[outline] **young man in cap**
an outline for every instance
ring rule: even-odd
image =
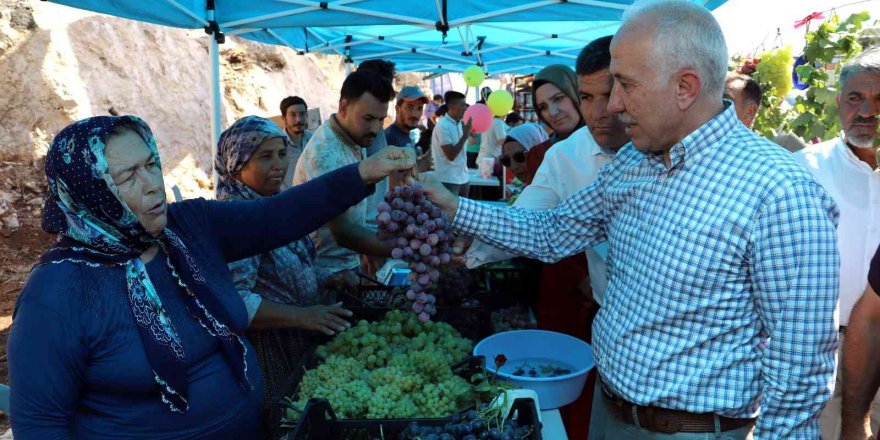
[[[407,86],[400,90],[395,108],[396,114],[395,122],[385,129],[385,136],[388,145],[413,148],[419,157],[418,166],[420,171],[426,171],[431,169],[430,149],[424,155],[415,144],[410,134],[414,130],[418,128],[422,117],[425,106],[430,101],[417,86]]]

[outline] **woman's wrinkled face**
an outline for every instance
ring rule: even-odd
[[[285,176],[288,165],[287,146],[282,138],[271,138],[263,141],[242,168],[239,175],[239,180],[254,191],[263,196],[270,196],[280,192]]]
[[[514,141],[509,141],[503,144],[501,160],[503,164],[510,163],[509,168],[512,173],[522,182],[526,182],[528,174],[525,160],[526,150],[521,143]]]
[[[119,134],[110,136],[106,142],[105,155],[111,176],[120,198],[134,214],[147,232],[157,237],[167,225],[167,207],[164,188],[164,182],[158,155],[154,154],[139,134],[130,130],[126,130]]]

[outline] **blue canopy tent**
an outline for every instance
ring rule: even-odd
[[[580,49],[595,38],[613,33],[619,25],[616,21],[585,22],[534,22],[529,24],[530,29],[522,29],[522,23],[481,23],[471,24],[450,30],[445,39],[440,31],[407,25],[353,26],[326,28],[311,28],[305,31],[301,28],[269,29],[239,33],[243,37],[268,44],[283,44],[300,53],[312,52],[337,54],[355,63],[368,59],[383,58],[395,61],[398,71],[441,72],[459,72],[472,65],[481,65],[488,74],[533,72],[549,64],[561,63],[571,65]]]
[[[635,0],[414,0],[408,1],[364,0],[49,0],[56,3],[116,16],[168,26],[193,29],[203,28],[213,37],[209,45],[210,59],[212,110],[212,144],[215,149],[220,132],[219,44],[230,34],[260,42],[287,46],[299,53],[323,53],[341,55],[349,64],[377,58],[395,61],[399,71],[456,72],[472,65],[481,65],[487,74],[514,73],[530,73],[550,64],[560,63],[572,65],[580,48],[597,37],[615,32],[623,13]],[[728,0],[691,0],[713,10]]]

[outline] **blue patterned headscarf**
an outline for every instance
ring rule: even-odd
[[[60,234],[60,239],[41,259],[40,264],[72,262],[95,266],[120,266],[125,268],[127,289],[132,312],[162,399],[175,412],[187,411],[188,382],[184,348],[179,335],[170,320],[139,256],[153,245],[160,245],[169,259],[167,263],[185,293],[182,297],[193,318],[212,336],[218,339],[226,357],[244,390],[252,389],[247,377],[246,345],[227,325],[230,321],[229,315],[207,283],[195,260],[182,241],[171,229],[167,228],[157,237],[148,234],[134,214],[120,197],[110,174],[105,154],[106,141],[120,124],[132,125],[158,159],[158,151],[151,130],[143,120],[133,116],[102,116],[85,119],[69,125],[56,136],[47,154],[46,172],[50,193],[43,213],[43,227],[47,232]]]
[[[215,191],[217,199],[221,200],[238,196],[248,196],[250,193],[245,184],[235,177],[248,161],[263,142],[270,139],[279,138],[283,139],[289,151],[291,147],[290,140],[277,124],[267,119],[255,116],[247,116],[236,121],[221,134],[214,162],[214,166],[218,176],[219,183]]]

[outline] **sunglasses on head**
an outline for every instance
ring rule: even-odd
[[[507,167],[511,167],[511,159],[516,162],[521,163],[526,160],[526,156],[525,152],[517,152],[510,156],[502,156],[500,161],[503,166]]]

